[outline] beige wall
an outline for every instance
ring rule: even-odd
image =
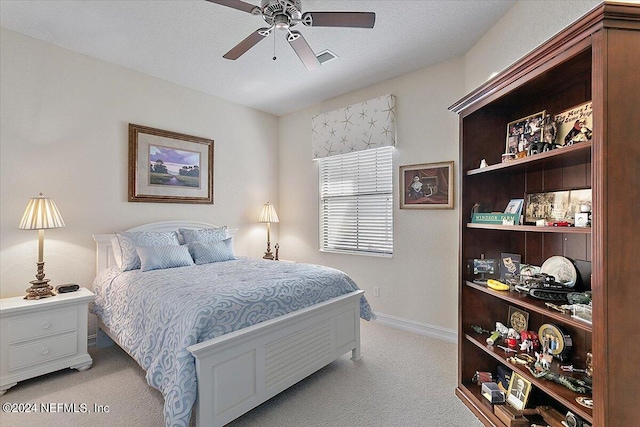
[[[458,248],[457,210],[399,210],[398,200],[394,200],[394,256],[390,258],[325,253],[318,250],[318,164],[311,160],[311,119],[314,115],[389,93],[396,95],[397,145],[394,151],[394,189],[398,187],[398,166],[403,165],[447,161],[457,161],[458,153],[457,116],[446,109],[463,95],[464,76],[462,59],[458,59],[437,65],[342,96],[304,110],[282,117],[280,121],[280,231],[281,257],[328,265],[346,271],[365,291],[374,311],[418,322],[455,329],[457,316],[456,305],[457,289],[456,285]],[[380,297],[373,297],[373,287],[380,287]]]
[[[260,256],[264,249],[265,229],[256,221],[264,201],[278,199],[278,118],[176,85],[91,58],[2,29],[0,35],[0,162],[1,207],[0,224],[0,297],[22,295],[34,277],[37,254],[37,232],[16,229],[29,199],[41,192],[55,200],[66,223],[67,228],[45,231],[45,271],[52,284],[74,282],[91,287],[95,269],[95,250],[91,234],[117,231],[153,221],[183,219],[203,221],[240,228],[235,243],[236,251],[242,255]],[[199,205],[142,203],[127,203],[128,123],[134,123],[214,139],[215,143],[214,205]]]
[[[520,0],[512,7],[506,13],[465,56],[465,84],[468,93],[486,81],[494,74],[501,71],[532,50],[559,32],[599,4],[601,0],[578,0],[566,1],[532,0]]]

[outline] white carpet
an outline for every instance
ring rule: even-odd
[[[386,327],[376,323],[362,321],[362,360],[355,363],[345,356],[228,425],[238,427],[258,426],[263,427],[332,426],[375,427],[408,426],[442,427],[473,427],[482,425],[466,407],[455,397],[457,352],[454,344]],[[65,370],[19,383],[0,398],[4,410],[6,403],[48,403],[75,404],[79,411],[82,403],[87,405],[89,413],[0,413],[1,426],[90,426],[94,427],[109,426],[163,426],[162,408],[163,402],[161,394],[147,385],[142,369],[122,350],[115,346],[107,349],[90,349],[95,364],[87,371]],[[94,413],[94,404],[108,406],[108,413]]]

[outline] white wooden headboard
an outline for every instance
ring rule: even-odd
[[[116,235],[113,233],[111,234],[98,234],[92,236],[96,243],[96,274],[105,269],[115,265],[115,261],[112,250],[111,239]],[[216,226],[208,223],[193,221],[165,221],[146,224],[123,231],[154,231],[161,232],[176,231],[180,228],[193,229],[211,228]],[[229,229],[229,234],[233,236],[238,229]]]

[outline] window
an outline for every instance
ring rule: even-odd
[[[392,185],[392,159],[393,147],[385,147],[340,155],[320,159],[320,249],[324,251],[368,254],[391,255],[393,251],[393,208]]]

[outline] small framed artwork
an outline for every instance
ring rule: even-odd
[[[592,193],[591,189],[580,189],[573,190],[528,194],[526,198],[525,219],[525,223],[535,223],[540,220],[547,222],[561,222],[574,223],[575,219],[575,214],[581,212],[581,206],[591,206]]]
[[[561,146],[568,146],[580,142],[588,141],[592,139],[593,119],[592,102],[590,101],[564,111],[554,116],[555,121],[558,129],[558,136],[555,144]]]
[[[399,176],[400,188],[400,209],[453,209],[454,183],[454,161],[433,163],[413,165],[400,166]]]
[[[524,203],[524,199],[511,199],[504,211],[504,213],[513,214],[517,215],[518,220],[515,225],[518,225],[522,223],[522,210]]]
[[[521,254],[505,253],[501,253],[500,264],[500,280],[504,283],[508,283],[514,280],[519,281],[520,273]]]
[[[505,154],[520,157],[525,157],[530,146],[541,141],[543,136],[543,129],[545,110],[541,112],[516,120],[507,124],[507,139],[506,143]]]
[[[213,204],[213,172],[214,144],[213,140],[133,124],[129,124],[129,182],[128,201],[135,202],[187,203]]]
[[[526,406],[527,401],[532,387],[531,382],[514,371],[511,376],[511,377],[507,394],[507,402],[513,407],[518,410],[523,410]]]
[[[512,306],[509,306],[508,323],[515,331],[519,333],[528,330],[529,313]]]

